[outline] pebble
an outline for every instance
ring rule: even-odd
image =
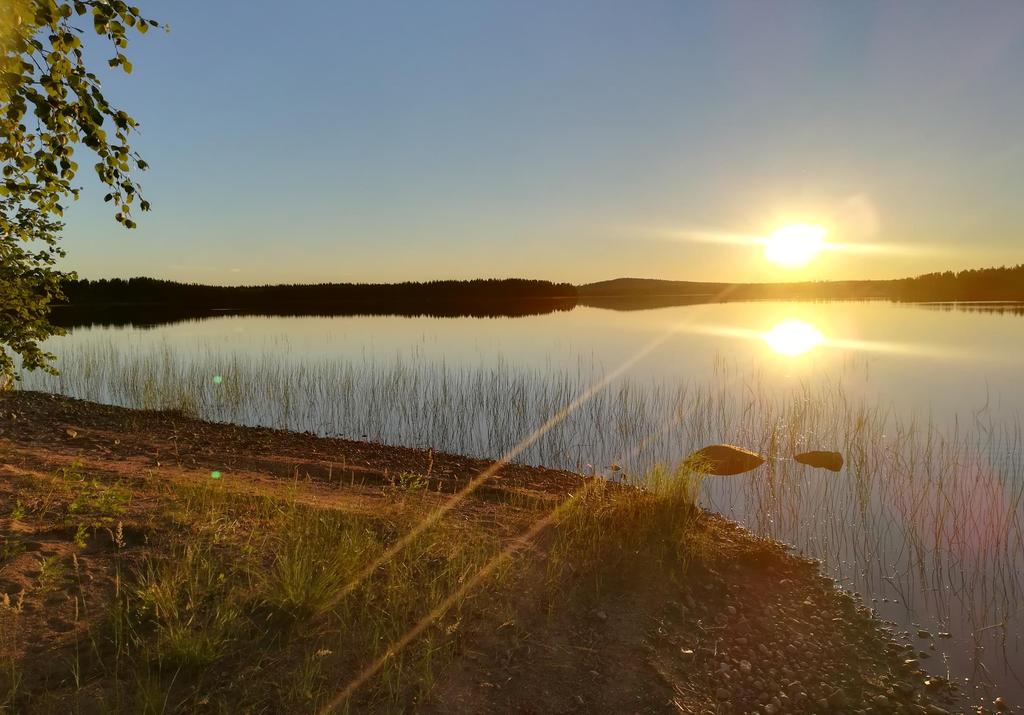
[[[850,597],[837,599],[815,591],[802,598],[750,610],[743,599],[709,609],[684,592],[679,595],[679,601],[668,601],[666,611],[695,617],[700,613],[715,613],[715,620],[731,623],[734,629],[745,635],[732,638],[725,654],[720,643],[713,651],[705,646],[678,649],[684,659],[698,658],[712,668],[718,683],[713,692],[721,712],[748,712],[776,715],[792,712],[899,713],[919,715],[952,715],[948,709],[926,702],[932,697],[928,690],[946,690],[921,686],[920,659],[929,658],[926,642],[914,641],[914,636],[925,641],[946,637],[945,631],[933,633],[917,626],[897,633],[898,628],[891,623],[889,636],[901,640],[885,644],[885,659],[892,665],[903,666],[870,682],[872,692],[862,692],[863,684],[843,667],[830,665],[828,654],[842,644],[849,629],[870,630],[876,627],[854,615],[856,602]],[[764,624],[774,621],[780,629],[793,628],[793,637],[779,639],[778,633]],[[831,605],[844,606],[847,617],[837,619]],[[1000,698],[993,703],[1000,712],[1008,709]],[[940,679],[930,677],[925,685],[941,685]],[[605,621],[605,613],[594,611],[592,616]],[[700,584],[710,591],[722,585]],[[822,609],[814,608],[819,603],[826,604]],[[821,661],[821,668],[809,667]],[[727,588],[723,596],[731,599]],[[815,624],[807,633],[807,624]]]

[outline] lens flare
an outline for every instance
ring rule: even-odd
[[[824,239],[827,234],[827,230],[820,226],[805,224],[791,224],[780,228],[765,239],[764,254],[767,260],[781,266],[793,268],[804,266],[816,257],[825,247]]]
[[[813,326],[799,319],[789,319],[778,324],[762,335],[763,339],[774,352],[788,356],[798,356],[809,352],[825,342],[825,336]]]

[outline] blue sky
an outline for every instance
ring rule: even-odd
[[[151,166],[141,181],[154,208],[132,233],[115,226],[93,181],[67,216],[67,266],[87,277],[146,275],[212,283],[407,280],[488,276],[523,276],[582,282],[626,275],[699,280],[764,280],[884,277],[1024,261],[1024,4],[1017,0],[976,2],[687,2],[564,0],[501,2],[176,1],[139,3],[147,14],[172,27],[135,39],[132,76],[108,75],[106,93],[143,123],[137,146]],[[803,269],[784,271],[765,262],[755,247],[696,239],[734,235],[761,235],[787,222],[823,223],[833,239],[858,250],[826,253]]]

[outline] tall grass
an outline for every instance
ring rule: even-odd
[[[550,549],[548,568],[553,583],[564,584],[567,574],[582,576],[597,594],[604,588],[621,584],[656,565],[656,572],[670,573],[684,568],[691,550],[692,526],[702,476],[681,465],[672,471],[659,466],[637,479],[619,482],[597,479],[588,481],[563,504]]]
[[[345,590],[352,578],[408,528],[429,495],[408,502],[408,509],[385,517],[363,516],[305,506],[295,501],[233,494],[213,485],[173,489],[164,513],[169,535],[180,532],[185,538],[171,538],[142,562],[126,566],[108,622],[97,630],[97,661],[105,665],[107,678],[130,684],[117,708],[124,712],[193,711],[197,706],[223,710],[310,712],[322,706],[345,680],[384,651],[499,550],[498,538],[484,529],[467,530],[460,522],[442,520],[355,588]],[[396,712],[425,695],[457,642],[460,602],[410,648],[391,659],[361,696],[360,707]],[[501,585],[501,574],[484,586],[484,594]]]

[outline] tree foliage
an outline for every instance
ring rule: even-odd
[[[129,144],[138,123],[124,111],[112,106],[103,94],[99,77],[86,66],[82,40],[95,36],[107,42],[113,53],[107,64],[131,74],[132,65],[124,51],[133,32],[144,33],[158,23],[141,17],[140,10],[119,0],[1,0],[0,5],[0,201],[0,385],[11,385],[17,355],[25,368],[50,370],[53,357],[39,347],[39,342],[58,332],[46,319],[51,301],[60,297],[61,280],[66,276],[57,267],[57,261],[64,256],[59,240],[65,203],[78,198],[81,189],[73,183],[79,169],[75,151],[89,150],[97,178],[110,190],[104,198],[114,206],[114,219],[126,228],[134,228],[133,209],[148,211],[133,175],[147,166]]]

